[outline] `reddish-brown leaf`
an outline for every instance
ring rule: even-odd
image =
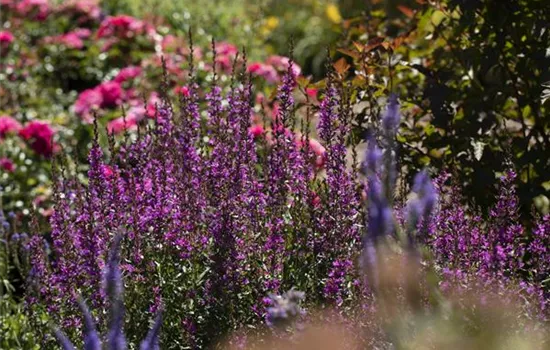
[[[376,38],[372,38],[364,48],[364,52],[368,52],[374,49],[379,46],[384,42],[384,38],[378,37],[374,37]]]
[[[402,5],[398,5],[397,7],[399,11],[403,13],[403,14],[409,18],[413,18],[415,13],[412,9],[406,6]]]
[[[361,56],[360,55],[358,52],[346,49],[338,49],[336,50],[342,53],[355,59],[357,59]]]
[[[342,74],[346,72],[350,67],[350,66],[345,59],[345,58],[341,57],[338,61],[333,64],[333,66],[338,74]]]

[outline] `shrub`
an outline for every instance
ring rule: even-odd
[[[376,105],[371,102],[395,87],[408,103],[407,122],[400,139],[404,164],[413,169],[420,169],[429,164],[439,169],[455,169],[457,179],[464,184],[469,197],[484,209],[491,207],[493,195],[487,197],[487,183],[494,187],[511,162],[516,168],[522,216],[527,218],[534,203],[542,213],[548,212],[549,185],[548,169],[548,101],[542,97],[545,83],[549,80],[548,32],[543,29],[550,13],[542,2],[516,1],[506,3],[487,1],[458,1],[450,0],[437,2],[417,1],[396,1],[372,2],[366,12],[343,23],[349,38],[340,45],[342,53],[355,63],[347,73],[359,90],[367,91],[358,97],[356,127],[364,130],[364,121],[377,115]]]

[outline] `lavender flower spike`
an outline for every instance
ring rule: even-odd
[[[422,222],[423,228],[427,227],[428,221],[435,207],[438,198],[436,190],[426,171],[422,171],[416,175],[414,180],[413,191],[417,194],[417,198],[411,201],[408,206],[408,228],[407,232],[409,244],[410,247],[414,246],[416,240],[413,235],[417,228],[419,222]]]
[[[398,99],[397,95],[392,93],[388,99],[388,104],[386,112],[382,118],[382,126],[385,131],[389,134],[395,134],[400,123],[401,118],[399,110],[399,106]]]
[[[63,350],[75,350],[74,346],[71,342],[61,330],[57,329],[55,329],[54,334],[55,332],[55,336],[60,344]]]
[[[122,297],[123,287],[119,265],[120,255],[119,257],[120,246],[122,238],[122,234],[118,233],[115,237],[109,256],[109,259],[105,276],[106,290],[111,302],[111,319],[107,341],[109,350],[126,350],[126,340],[123,331],[124,306]]]
[[[367,152],[365,157],[364,168],[365,172],[368,176],[375,175],[379,172],[382,158],[383,154],[382,150],[376,145],[376,141],[373,139],[368,142],[368,147]]]
[[[84,350],[101,350],[101,343],[100,338],[96,330],[95,324],[91,314],[87,306],[83,300],[79,299],[79,305],[84,315],[85,336],[84,337]]]
[[[156,318],[153,326],[148,333],[146,337],[142,342],[140,346],[140,350],[160,350],[159,343],[159,338],[160,330],[162,322],[162,315],[160,311],[159,311]]]

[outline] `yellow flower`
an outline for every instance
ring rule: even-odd
[[[340,12],[338,8],[335,4],[328,4],[326,8],[326,15],[330,21],[336,24],[341,23],[342,19]]]
[[[266,20],[265,27],[270,30],[272,30],[276,28],[279,24],[279,20],[278,18],[274,16],[269,16],[271,17],[267,17]]]

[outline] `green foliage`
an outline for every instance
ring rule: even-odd
[[[460,174],[460,182],[467,186],[469,197],[474,197],[477,203],[486,208],[489,203],[488,195],[501,172],[512,163],[520,176],[519,193],[525,213],[529,212],[535,197],[540,210],[547,211],[550,194],[549,152],[550,142],[550,124],[548,101],[544,102],[544,85],[550,78],[550,34],[545,26],[550,19],[550,9],[544,1],[468,1],[450,0],[431,3],[424,1],[387,1],[373,6],[369,13],[346,22],[348,37],[341,50],[362,74],[351,74],[354,84],[369,91],[361,101],[373,100],[388,90],[395,90],[408,105],[407,120],[400,137],[406,165],[418,169],[429,164],[438,168],[450,168]],[[376,119],[376,111],[367,110],[370,119]],[[364,129],[363,120],[360,115],[357,126]]]
[[[0,348],[7,350],[31,350],[40,349],[40,343],[32,330],[32,327],[28,317],[25,315],[22,304],[15,301],[11,296],[7,294],[0,296]]]

